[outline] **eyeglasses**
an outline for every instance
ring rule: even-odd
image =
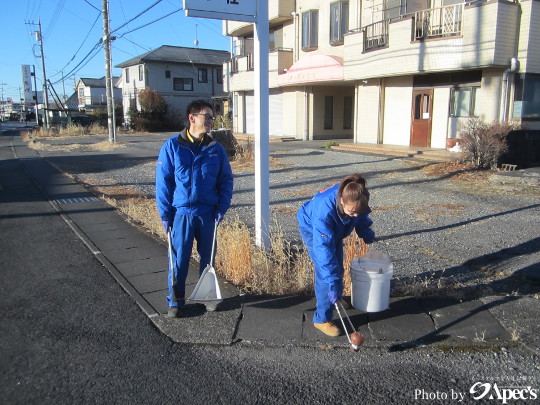
[[[203,115],[206,121],[207,120],[212,120],[212,121],[216,119],[217,118],[207,113],[194,113],[191,115]]]

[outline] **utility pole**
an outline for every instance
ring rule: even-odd
[[[43,77],[44,114],[44,125],[46,130],[49,130],[50,126],[49,122],[48,111],[49,106],[48,103],[48,94],[46,73],[44,55],[43,43],[41,25],[40,19],[38,16],[38,30],[36,33],[36,40],[39,41],[42,65]]]
[[[102,0],[103,26],[104,36],[103,34],[105,64],[106,76],[105,80],[106,84],[107,108],[108,114],[109,143],[114,144],[116,141],[116,127],[115,118],[112,76],[111,72],[112,68],[112,60],[110,43],[111,39],[110,33],[108,0]]]
[[[1,90],[0,91],[0,100],[1,106],[0,117],[0,121],[4,121],[4,107],[3,90],[3,86],[8,84],[4,83],[0,83]]]

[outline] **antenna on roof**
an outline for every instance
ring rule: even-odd
[[[197,30],[198,24],[195,24],[196,34],[196,39],[194,41],[195,47],[198,47],[199,43],[198,38],[197,40],[198,35],[198,31]]]

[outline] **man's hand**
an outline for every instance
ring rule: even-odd
[[[224,213],[223,213],[219,211],[216,214],[215,218],[215,222],[218,224],[222,221],[224,217]]]
[[[164,220],[161,221],[161,222],[164,228],[166,234],[167,233],[172,229],[172,221]]]

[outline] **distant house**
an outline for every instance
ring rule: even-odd
[[[92,113],[94,109],[101,108],[106,108],[107,104],[105,76],[99,79],[89,78],[80,78],[77,84],[76,89],[78,97],[78,106],[79,110],[83,110],[87,113]],[[120,77],[113,77],[113,96],[115,103],[120,103],[122,99],[122,92],[118,85]]]
[[[128,123],[127,113],[130,107],[140,107],[137,96],[139,91],[145,88],[156,91],[163,97],[169,107],[169,112],[175,113],[182,117],[185,115],[185,109],[190,102],[197,99],[213,100],[219,114],[222,110],[222,101],[227,97],[223,92],[223,64],[230,60],[230,53],[226,51],[180,47],[165,45],[115,66],[122,69],[121,82],[124,119]]]

